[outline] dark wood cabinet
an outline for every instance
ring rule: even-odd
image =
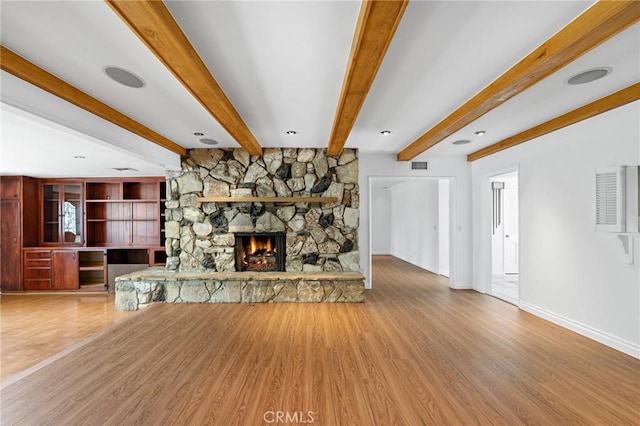
[[[3,291],[17,291],[21,290],[21,268],[15,266],[20,264],[21,259],[20,210],[20,204],[18,200],[2,200],[0,210],[0,286]]]
[[[24,279],[23,286],[24,290],[77,290],[79,287],[79,254],[77,250],[24,249]]]
[[[87,245],[94,247],[141,247],[160,246],[161,217],[160,212],[160,181],[156,177],[135,181],[86,181],[86,215]]]
[[[111,250],[143,250],[149,257],[148,264],[163,265],[166,259],[164,248],[164,210],[166,186],[164,177],[125,178],[37,179],[21,176],[1,176],[0,181],[0,287],[4,291],[59,290],[85,290],[106,291],[108,279],[107,252]]]
[[[35,250],[28,249],[30,250],[24,250],[24,261],[23,270],[24,274],[23,289],[28,291],[33,290],[51,290],[52,270],[52,265],[51,250],[33,249]]]
[[[79,289],[79,259],[78,252],[74,250],[53,250],[51,259],[52,263],[52,273],[51,288],[54,290],[75,290]]]
[[[2,176],[0,181],[0,288],[4,291],[22,291],[22,247],[35,245],[37,241],[37,219],[38,215],[37,200],[37,180],[31,178],[19,176]]]
[[[42,181],[41,186],[41,204],[42,208],[41,241],[42,245],[84,245],[83,225],[84,221],[83,182],[77,181]]]

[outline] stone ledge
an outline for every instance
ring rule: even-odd
[[[139,280],[143,279],[147,281],[168,281],[209,280],[231,280],[236,281],[259,280],[296,280],[300,279],[316,281],[319,280],[363,280],[364,276],[357,272],[254,272],[250,271],[240,272],[191,271],[187,272],[179,272],[166,270],[164,267],[152,267],[147,269],[120,276],[115,279],[116,282],[123,281]]]
[[[347,273],[331,273],[327,272],[311,273],[289,272],[174,272],[157,267],[121,276],[116,278],[116,311],[130,311],[139,309],[153,303],[163,302],[168,303],[358,303],[364,301],[364,278],[362,274],[353,272]]]

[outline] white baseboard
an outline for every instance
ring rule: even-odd
[[[627,341],[618,337],[573,320],[554,313],[523,301],[520,301],[519,308],[536,316],[537,316],[575,332],[633,357],[640,360],[640,345]]]
[[[472,289],[472,284],[469,282],[450,282],[449,288],[454,289]]]

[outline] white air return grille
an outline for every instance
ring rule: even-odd
[[[599,231],[612,232],[624,232],[624,168],[621,167],[596,170],[596,228]]]

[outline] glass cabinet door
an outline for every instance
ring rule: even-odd
[[[43,242],[48,243],[53,243],[60,242],[59,224],[61,215],[60,202],[60,195],[59,191],[60,185],[56,184],[43,184],[43,218],[44,222],[43,231]]]
[[[83,244],[84,240],[82,232],[83,224],[82,183],[49,183],[43,185],[43,243],[74,244]]]
[[[83,244],[82,225],[83,221],[82,200],[82,184],[63,184],[64,191],[62,195],[62,221],[61,226],[63,241],[64,243],[79,244]]]

